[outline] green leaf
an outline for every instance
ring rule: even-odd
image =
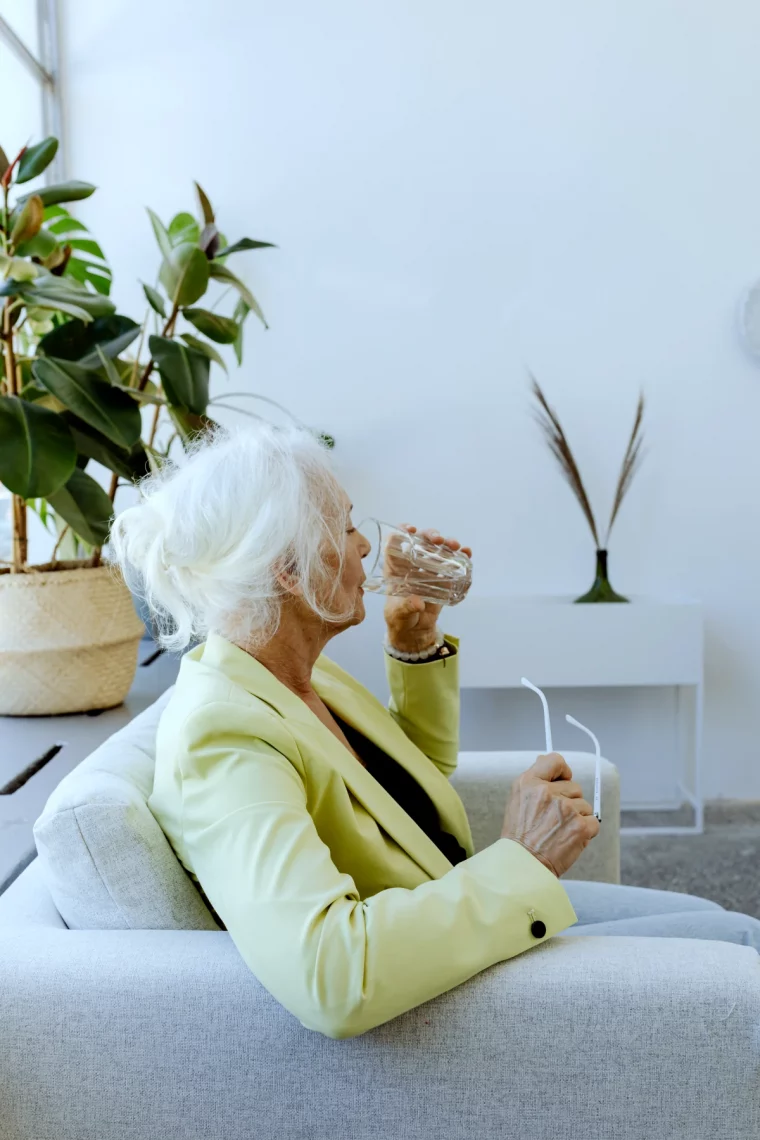
[[[96,350],[100,348],[106,357],[113,358],[117,356],[136,339],[140,331],[140,326],[130,318],[122,315],[115,314],[110,316],[98,318],[87,324],[79,320],[71,320],[59,326],[42,338],[38,346],[38,352],[46,356],[69,361],[77,361],[84,368],[99,368],[100,358]]]
[[[155,288],[143,283],[142,285],[145,296],[152,309],[163,318],[166,319],[167,315],[162,296]]]
[[[118,388],[127,387],[122,384],[122,378],[113,360],[106,355],[100,344],[96,344],[95,351],[103,372],[110,383]],[[81,361],[82,365],[85,366],[84,361]]]
[[[33,262],[25,260],[22,256],[10,258],[0,255],[0,270],[10,279],[16,282],[31,282],[43,274],[44,270]]]
[[[215,219],[213,209],[207,196],[199,184],[194,182],[205,224],[208,225],[214,223]]]
[[[127,393],[116,389],[99,376],[75,363],[63,360],[43,357],[34,362],[33,371],[35,379],[42,384],[70,410],[119,446],[129,449],[139,440],[141,431],[141,419],[138,405]]]
[[[65,279],[49,275],[37,279],[33,285],[28,285],[19,291],[27,303],[49,308],[60,307],[63,312],[71,311],[62,306],[66,305],[75,306],[84,311],[84,319],[111,316],[115,311],[115,306],[109,298],[93,294],[85,289],[76,287]],[[74,315],[81,316],[81,312]]]
[[[185,243],[198,244],[200,233],[200,228],[195,218],[187,212],[180,212],[171,221],[168,228],[168,235],[173,247]]]
[[[76,465],[76,448],[70,432],[58,414],[15,397],[0,397],[0,481],[12,492],[24,498],[45,497],[65,483]]]
[[[108,296],[111,287],[112,279],[111,271],[107,266],[74,257],[70,257],[66,267],[65,274],[84,284],[90,284],[101,295]]]
[[[86,253],[99,259],[105,262],[105,258],[102,250],[98,243],[91,239],[73,238],[69,237],[66,244],[69,244],[72,248],[80,252]]]
[[[248,307],[248,310],[252,311],[259,317],[265,328],[269,327],[258,303],[248,287],[225,266],[212,262],[209,268],[210,276],[215,279],[226,283],[235,288]]]
[[[172,250],[169,258],[164,261],[160,273],[160,280],[173,303],[181,307],[192,304],[204,294],[208,286],[209,276],[209,263],[204,253],[196,246],[189,243],[185,243],[176,247]]]
[[[233,318],[238,324],[238,335],[233,346],[238,365],[242,365],[243,349],[243,332],[244,322],[250,310],[246,302],[240,297],[233,314]]]
[[[44,218],[44,213],[42,201],[40,195],[31,195],[25,202],[20,212],[16,216],[11,230],[10,241],[13,246],[20,245],[34,237],[40,231]]]
[[[192,334],[181,334],[181,339],[191,348],[201,353],[220,365],[226,372],[228,371],[226,363],[220,353],[211,345]]]
[[[96,189],[94,185],[79,181],[70,181],[65,183],[55,184],[40,188],[36,193],[41,199],[45,207],[63,202],[76,201],[85,199],[92,195]],[[18,204],[28,200],[29,194],[20,199]]]
[[[153,391],[144,390],[140,390],[124,384],[119,384],[114,386],[123,391],[130,393],[133,399],[138,403],[142,405],[152,405],[161,407],[168,406],[168,400],[157,393],[154,386]]]
[[[64,485],[52,495],[46,496],[50,505],[69,525],[74,533],[85,541],[96,546],[102,546],[107,539],[111,520],[114,512],[113,505],[109,497],[97,481],[77,467]]]
[[[91,315],[80,306],[58,299],[53,299],[43,296],[39,297],[35,296],[31,297],[24,296],[23,298],[26,302],[29,310],[38,309],[61,313],[88,322],[92,320]]]
[[[49,256],[59,245],[55,235],[45,228],[41,228],[34,237],[16,246],[16,254],[21,257],[37,257],[42,260]]]
[[[73,232],[89,232],[87,228],[80,220],[75,218],[62,206],[52,205],[45,208],[45,220],[49,229],[56,234],[69,234]]]
[[[208,403],[210,362],[208,357],[184,344],[157,336],[150,336],[149,341],[149,349],[160,373],[165,394],[170,404],[185,408],[197,415],[202,415],[205,411]]]
[[[133,483],[149,472],[148,458],[143,444],[140,440],[130,449],[120,447],[71,412],[65,412],[60,418],[66,422],[73,437],[77,452],[95,461]]]
[[[218,259],[227,256],[232,253],[242,251],[263,248],[278,248],[273,243],[257,241],[249,238],[244,238],[239,240],[232,245],[222,249],[214,256]]]
[[[167,232],[161,221],[155,213],[148,207],[147,210],[159,248],[164,259],[170,258],[172,250],[172,246]]]
[[[203,334],[213,341],[223,344],[233,344],[237,336],[238,327],[235,321],[230,318],[223,317],[203,308],[186,308],[182,310],[183,316]]]
[[[196,415],[183,406],[171,406],[169,412],[171,417],[183,442],[188,442],[197,435],[217,426],[215,422],[204,414]]]
[[[52,161],[58,149],[58,139],[51,136],[36,145],[25,150],[19,162],[15,178],[16,183],[25,183],[42,173]]]
[[[10,166],[10,162],[1,146],[0,149],[0,179],[4,175]]]

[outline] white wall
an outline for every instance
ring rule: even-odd
[[[337,435],[339,467],[361,514],[416,520],[458,534],[476,548],[479,594],[580,592],[589,586],[594,552],[585,524],[531,423],[525,367],[533,368],[561,415],[600,514],[606,514],[640,385],[646,387],[649,455],[612,536],[612,581],[620,591],[682,593],[705,600],[707,619],[706,793],[760,798],[756,711],[760,689],[760,543],[758,539],[760,368],[744,355],[735,330],[736,300],[760,271],[759,8],[748,0],[696,4],[683,0],[537,0],[533,3],[433,0],[284,2],[172,0],[63,0],[70,172],[101,187],[81,212],[106,247],[117,275],[116,299],[132,315],[143,311],[136,278],[152,279],[156,254],[143,206],[149,204],[164,217],[192,204],[191,179],[204,183],[227,233],[276,241],[278,251],[242,255],[237,266],[254,286],[273,326],[268,333],[251,328],[242,383],[285,401],[304,419]],[[606,751],[635,763],[629,731],[649,732],[662,708],[639,693],[631,707],[631,727]]]

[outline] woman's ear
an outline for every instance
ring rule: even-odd
[[[303,590],[298,578],[296,564],[293,559],[275,566],[274,575],[277,582],[283,591],[290,594],[295,597],[303,597]]]

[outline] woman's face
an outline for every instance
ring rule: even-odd
[[[346,526],[345,555],[340,588],[335,597],[334,605],[336,610],[353,608],[353,617],[340,626],[344,628],[361,623],[365,616],[364,601],[362,585],[366,577],[365,570],[362,561],[370,552],[371,544],[362,533],[355,528],[351,516],[352,506],[346,495],[345,501],[348,517]]]

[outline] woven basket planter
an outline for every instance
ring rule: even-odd
[[[24,716],[81,712],[120,705],[130,688],[136,670],[138,646],[145,629],[136,614],[131,595],[114,570],[107,566],[0,574],[0,715]]]

